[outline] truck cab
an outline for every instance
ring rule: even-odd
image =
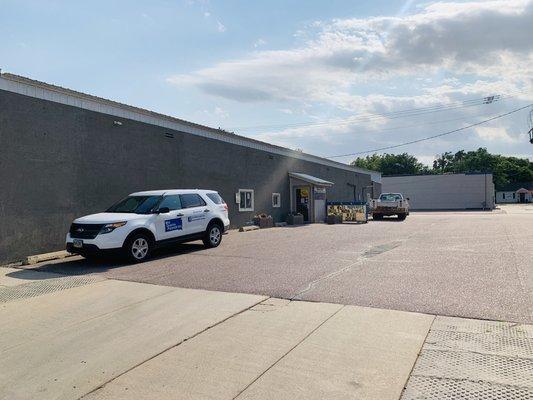
[[[382,193],[377,200],[372,200],[371,206],[372,208],[372,215],[374,220],[381,220],[385,216],[397,216],[399,220],[404,220],[409,214],[409,198],[405,198],[401,193]]]

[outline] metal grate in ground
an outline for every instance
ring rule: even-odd
[[[432,331],[437,331],[459,332],[485,334],[493,334],[503,336],[529,338],[533,339],[533,325],[496,321],[476,320],[452,317],[437,317],[432,327]]]
[[[69,276],[38,280],[22,284],[16,286],[0,287],[0,303],[4,303],[17,300],[34,297],[58,291],[94,283],[103,280],[104,278],[94,275],[85,275],[83,276]]]
[[[482,381],[496,383],[502,385],[533,387],[533,360],[529,359],[508,357],[475,353],[465,351],[433,350],[424,350],[421,354],[413,372],[414,375],[434,377],[438,376],[451,379],[462,379],[466,377],[470,380],[475,381]]]
[[[439,349],[462,350],[487,354],[528,358],[533,359],[533,339],[522,337],[516,337],[493,334],[483,334],[463,332],[431,331],[426,340],[424,347],[426,349]]]
[[[485,382],[474,382],[462,380],[444,379],[436,377],[431,377],[411,376],[409,383],[403,394],[402,399],[431,400],[529,400],[533,399],[533,392],[531,389],[518,387],[506,386]]]
[[[485,400],[502,399],[533,400],[533,326],[487,321],[480,321],[456,318],[437,317],[425,342],[402,396],[402,400],[426,400],[459,399]]]

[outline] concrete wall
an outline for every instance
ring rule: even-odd
[[[328,189],[327,198],[332,201],[353,201],[353,188],[346,183],[357,184],[358,200],[361,196],[360,188],[371,184],[370,175],[355,172],[181,132],[167,128],[0,90],[0,250],[0,262],[11,261],[32,254],[64,248],[64,237],[72,220],[79,216],[104,210],[119,199],[134,191],[171,188],[202,188],[218,190],[229,205],[231,222],[234,227],[241,225],[260,212],[271,214],[276,221],[284,220],[289,208],[289,183],[288,172],[302,172],[334,182],[334,187]],[[255,190],[255,212],[239,212],[234,198],[239,188]],[[281,193],[281,208],[272,208],[271,197],[273,192]],[[113,123],[117,120],[123,123],[119,126]],[[167,133],[172,133],[175,137],[167,138]]]
[[[451,174],[447,175],[426,175],[382,177],[382,192],[398,192],[410,198],[410,205],[412,210],[463,209],[482,209],[486,200],[486,208],[494,209],[494,186],[492,180],[492,174]]]

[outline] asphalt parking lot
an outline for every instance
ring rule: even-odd
[[[199,241],[179,246],[161,252],[148,262],[131,266],[111,261],[93,264],[78,257],[27,267],[42,271],[64,274],[102,274],[108,278],[170,286],[265,295],[290,299],[338,303],[435,314],[527,323],[533,323],[533,206],[505,206],[493,212],[440,212],[412,213],[406,221],[386,220],[360,225],[330,225],[316,224],[297,227],[275,228],[242,233],[230,231],[219,248],[205,250]]]

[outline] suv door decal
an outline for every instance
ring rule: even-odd
[[[167,232],[175,230],[182,230],[183,228],[182,218],[176,218],[167,220],[164,221],[165,227],[165,231]]]
[[[188,216],[188,222],[189,222],[206,219],[206,216],[203,210],[194,210],[192,216]]]

